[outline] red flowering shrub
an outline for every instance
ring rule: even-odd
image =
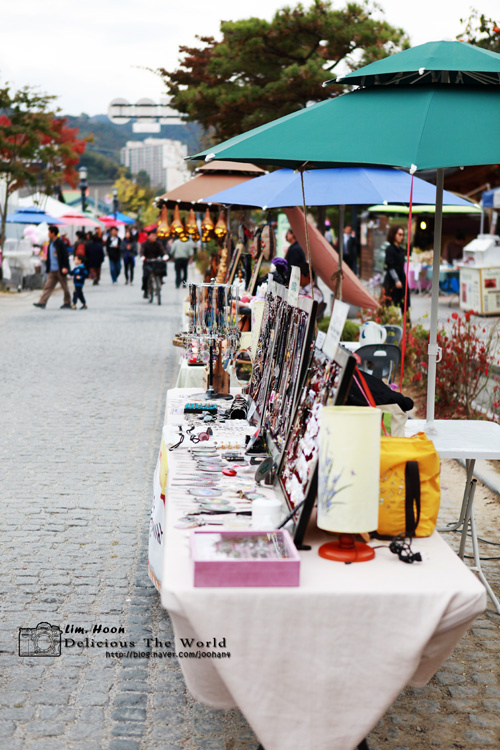
[[[363,309],[358,314],[361,324],[368,321],[373,321],[381,325],[398,325],[402,326],[402,315],[399,307],[389,304],[391,302],[390,298],[385,295],[384,291],[382,291],[379,302],[379,307],[375,310]]]
[[[454,311],[447,322],[447,330],[438,331],[437,342],[442,349],[442,361],[437,365],[436,388],[436,417],[470,418],[483,416],[482,412],[476,408],[479,398],[488,386],[488,377],[492,365],[498,364],[498,351],[499,335],[498,326],[487,327],[481,321],[474,317],[472,311],[467,311],[463,316]]]
[[[407,335],[404,368],[404,383],[407,385],[411,383],[421,383],[425,391],[427,384],[427,372],[429,331],[420,324],[418,324],[408,329]]]

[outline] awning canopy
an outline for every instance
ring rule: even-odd
[[[335,287],[331,277],[338,269],[338,255],[336,251],[313,224],[308,218],[308,228],[312,267],[325,284],[333,291]],[[342,267],[344,276],[342,284],[343,301],[364,308],[375,309],[379,306],[377,301],[368,291],[351,269],[344,263]],[[286,208],[285,211],[294,234],[301,247],[306,247],[305,227],[304,214],[300,208]]]
[[[267,173],[263,169],[252,164],[227,161],[223,162],[213,161],[197,169],[198,174],[186,183],[158,197],[157,201],[161,200],[165,202],[168,208],[173,208],[177,205],[181,210],[189,210],[193,208],[203,211],[210,204],[203,202],[206,197],[248,181],[255,177],[261,176]]]

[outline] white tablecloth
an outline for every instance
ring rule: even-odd
[[[424,555],[422,564],[404,565],[387,549],[378,549],[374,561],[350,565],[327,561],[317,556],[317,546],[328,539],[326,533],[314,530],[313,550],[301,553],[301,585],[297,588],[194,588],[187,532],[175,529],[169,518],[168,484],[161,603],[170,611],[177,639],[193,637],[203,641],[225,638],[230,659],[179,659],[187,685],[195,698],[215,708],[240,707],[266,750],[348,750],[355,747],[370,731],[407,684],[423,686],[449,654],[474,618],[485,609],[485,590],[437,533],[427,539],[414,540],[413,547]]]

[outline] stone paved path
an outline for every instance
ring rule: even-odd
[[[75,749],[183,748],[187,749],[256,748],[253,734],[238,711],[212,711],[195,702],[186,694],[178,664],[106,658],[104,649],[90,644],[112,639],[111,628],[124,628],[116,637],[142,645],[144,637],[172,638],[170,622],[147,575],[147,542],[153,473],[159,445],[167,389],[176,382],[179,350],[171,347],[172,336],[180,327],[183,292],[176,290],[171,270],[165,284],[161,308],[141,298],[140,284],[112,286],[107,271],[100,286],[85,286],[89,310],[60,310],[61,292],[53,295],[44,311],[31,306],[40,294],[0,295],[1,428],[0,432],[2,564],[0,578],[0,748]],[[59,626],[63,631],[63,652],[60,657],[22,658],[18,655],[18,629],[35,627],[40,621]],[[64,648],[64,638],[89,639],[89,647]],[[90,631],[77,636],[72,628]]]
[[[147,750],[256,750],[256,739],[239,711],[214,711],[195,702],[186,691],[178,663],[144,659],[124,660],[106,657],[97,640],[112,639],[111,628],[124,628],[115,638],[142,644],[144,638],[172,639],[171,625],[147,576],[147,544],[152,478],[162,426],[166,390],[176,381],[178,352],[171,345],[172,334],[180,327],[182,292],[176,292],[170,271],[161,308],[143,301],[138,284],[112,286],[106,272],[101,287],[86,287],[88,311],[60,311],[61,294],[53,295],[45,312],[31,307],[39,293],[0,296],[0,361],[2,406],[0,438],[2,563],[0,581],[0,748]],[[500,710],[499,619],[489,608],[426,689],[406,690],[368,738],[371,750],[481,750],[500,747]],[[31,628],[41,621],[61,627],[64,639],[89,639],[88,647],[64,647],[60,658],[19,657],[18,628]],[[496,592],[500,591],[499,562],[485,564]],[[445,520],[453,518],[459,499],[456,493],[442,506]],[[499,541],[498,527],[482,523],[482,533]],[[496,497],[486,495],[484,502],[499,503]],[[462,470],[449,462],[451,473]],[[78,635],[76,627],[90,632]]]

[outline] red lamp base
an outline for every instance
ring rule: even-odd
[[[324,544],[319,548],[318,553],[322,558],[346,563],[363,562],[371,560],[375,557],[375,551],[368,545],[363,542],[359,542],[355,541],[354,534],[340,534],[338,542],[332,542]]]

